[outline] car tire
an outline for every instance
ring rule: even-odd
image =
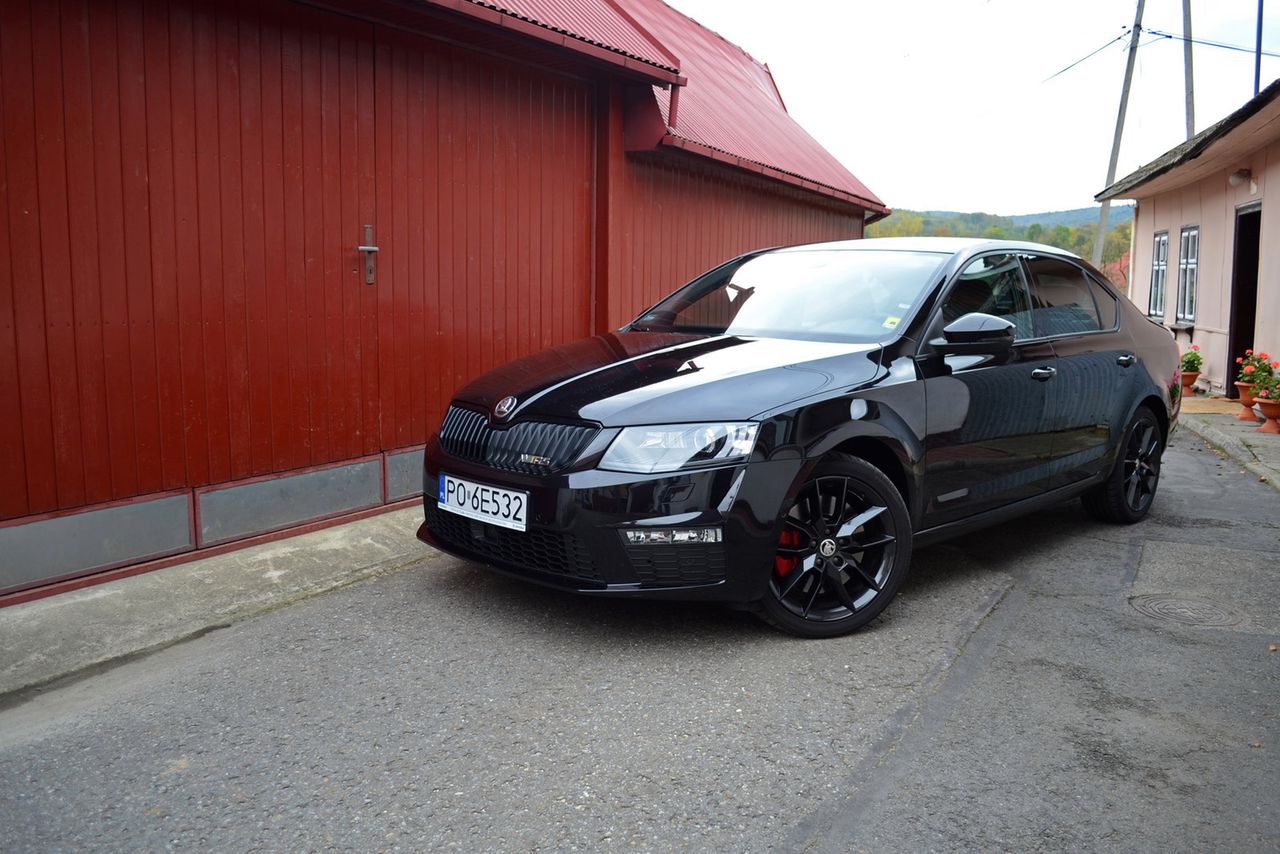
[[[1120,524],[1133,524],[1144,518],[1148,513],[1153,502],[1158,485],[1164,443],[1159,422],[1151,410],[1144,406],[1137,410],[1126,428],[1114,466],[1107,479],[1081,496],[1082,505],[1089,514],[1102,521]]]
[[[781,516],[779,544],[765,597],[758,604],[757,613],[768,623],[788,633],[807,638],[830,638],[856,631],[880,614],[901,588],[910,567],[912,547],[911,522],[903,498],[887,475],[863,459],[836,453],[822,460],[805,480]]]

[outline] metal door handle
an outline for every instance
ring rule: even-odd
[[[1117,358],[1117,364],[1123,367],[1131,367],[1136,361],[1136,356],[1132,354],[1123,354]]]
[[[1052,367],[1041,367],[1031,371],[1031,377],[1039,381],[1046,381],[1052,378],[1056,375],[1056,369]]]
[[[375,254],[379,251],[379,247],[373,244],[373,226],[367,223],[364,227],[364,242],[356,247],[357,251],[364,253],[365,257],[364,263],[365,283],[369,285],[374,284],[376,272]]]

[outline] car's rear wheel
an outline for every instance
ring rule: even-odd
[[[1082,504],[1091,515],[1103,521],[1127,524],[1135,523],[1145,517],[1149,511],[1158,487],[1162,454],[1164,446],[1160,425],[1152,411],[1144,406],[1136,411],[1125,432],[1119,455],[1108,479],[1081,496]]]
[[[791,634],[814,638],[832,637],[855,631],[876,617],[900,589],[910,566],[912,543],[911,522],[901,495],[887,476],[865,460],[843,455],[834,455],[822,461],[799,490],[785,513],[768,589],[758,611],[765,620]]]

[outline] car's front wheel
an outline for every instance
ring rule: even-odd
[[[887,476],[865,460],[845,455],[834,455],[822,461],[799,490],[785,513],[768,589],[758,611],[765,620],[789,633],[812,638],[832,637],[855,631],[877,616],[900,589],[910,566],[912,543],[910,519],[901,495]]]

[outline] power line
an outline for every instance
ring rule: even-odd
[[[1145,29],[1144,31],[1156,37],[1181,41],[1188,41],[1194,44],[1208,46],[1254,54],[1256,48],[1235,45],[1204,39],[1194,38],[1188,39],[1183,36],[1152,29]],[[1263,50],[1262,54],[1271,57],[1280,57],[1280,53],[1272,52]]]
[[[1095,50],[1078,60],[1065,67],[1042,81],[1042,84],[1068,71],[1094,56],[1117,42],[1122,40],[1128,36],[1133,28],[1126,28],[1122,33]]]
[[[1254,54],[1256,49],[1206,39],[1194,38],[1189,39],[1184,36],[1147,28],[1143,28],[1142,32],[1153,37],[1141,43],[1138,47],[1149,45],[1160,39],[1168,39],[1187,42],[1194,44]],[[1127,27],[1117,36],[1093,51],[1044,79],[1041,83],[1046,83],[1072,69],[1116,43],[1128,37],[1132,31],[1132,27]],[[1270,57],[1280,57],[1280,53],[1262,50],[1261,54]]]

